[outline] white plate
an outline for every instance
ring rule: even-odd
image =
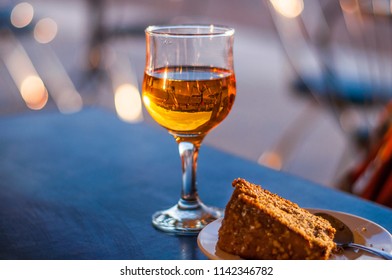
[[[354,233],[354,242],[361,244],[384,250],[388,252],[392,252],[392,236],[386,229],[375,223],[366,219],[347,213],[321,209],[306,209],[313,213],[322,212],[332,215],[344,222]],[[221,250],[216,246],[218,238],[218,231],[221,225],[222,218],[207,225],[198,235],[198,245],[201,250],[209,259],[224,260],[237,260],[242,259],[238,256],[234,255],[225,252]],[[341,254],[332,255],[331,259],[341,259],[345,260],[364,259],[379,259],[379,257],[372,255],[361,250],[360,251],[353,249],[347,249]]]

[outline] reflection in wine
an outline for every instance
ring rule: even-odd
[[[143,88],[143,101],[148,111],[155,120],[162,126],[168,129],[178,140],[186,138],[190,141],[202,138],[209,131],[216,126],[227,116],[231,109],[235,98],[235,77],[233,72],[228,70],[212,67],[196,67],[184,66],[182,67],[173,67],[157,69],[152,73],[145,73]]]

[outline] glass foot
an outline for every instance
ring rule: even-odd
[[[200,204],[198,208],[192,209],[188,209],[184,210],[177,204],[169,209],[157,212],[153,214],[152,218],[152,222],[154,226],[158,229],[166,232],[175,234],[180,235],[197,235],[206,225],[215,220],[223,216],[223,210],[219,208],[205,206],[204,204]]]

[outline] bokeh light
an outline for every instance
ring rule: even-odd
[[[78,91],[75,89],[71,87],[67,87],[59,92],[57,96],[52,96],[55,101],[58,108],[61,113],[65,114],[69,114],[77,112],[82,110],[83,106],[83,101]]]
[[[33,18],[34,14],[34,9],[32,5],[26,2],[22,2],[22,3],[17,4],[12,10],[10,19],[13,26],[18,27],[16,28],[21,28],[25,27],[30,24]]]
[[[43,108],[46,104],[48,100],[48,93],[44,84],[42,80],[37,76],[33,75],[25,78],[22,82],[20,88],[21,95],[26,104],[28,108],[35,110],[39,110]]]
[[[53,19],[49,18],[44,18],[40,20],[39,20],[35,26],[34,31],[34,38],[40,43],[45,44],[50,42],[56,37],[58,29],[57,24]]]
[[[294,18],[300,15],[304,9],[304,5],[303,0],[270,0],[271,3],[276,11],[285,17],[290,18]]]
[[[128,84],[123,84],[118,87],[115,92],[115,105],[116,111],[119,117],[123,120],[129,122],[138,122],[143,119],[142,114],[142,105],[139,90],[134,85]]]
[[[281,170],[283,166],[283,162],[281,156],[276,152],[272,151],[268,151],[263,153],[258,160],[258,163],[265,166],[272,168],[276,170]]]

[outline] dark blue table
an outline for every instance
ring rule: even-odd
[[[178,237],[159,232],[152,227],[150,220],[153,212],[174,205],[179,197],[181,179],[179,158],[176,143],[166,131],[146,123],[128,124],[119,120],[112,113],[97,109],[88,109],[72,115],[63,115],[53,112],[41,112],[0,118],[0,259],[205,259],[197,246],[196,237]],[[304,207],[323,208],[348,212],[372,220],[392,232],[392,210],[281,172],[277,172],[204,145],[200,152],[198,176],[199,193],[205,203],[224,207],[232,192],[231,181],[237,177],[245,178],[298,203]]]

